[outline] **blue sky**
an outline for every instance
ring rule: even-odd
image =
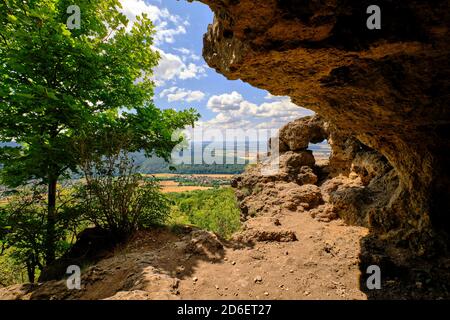
[[[154,103],[161,108],[172,108],[179,110],[190,107],[196,108],[202,116],[201,121],[197,124],[208,128],[221,129],[248,129],[252,128],[275,129],[295,119],[313,113],[291,103],[288,97],[273,97],[266,91],[255,88],[239,80],[235,81],[228,80],[213,69],[208,67],[202,56],[203,34],[207,31],[207,27],[213,20],[213,14],[207,6],[199,2],[190,3],[184,0],[121,0],[123,11],[132,21],[137,14],[147,13],[156,26],[155,49],[160,51],[162,58],[159,65],[155,71],[156,86]]]

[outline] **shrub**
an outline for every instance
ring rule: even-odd
[[[17,264],[25,268],[30,282],[34,282],[36,273],[44,268],[46,248],[45,243],[45,239],[47,232],[47,200],[45,196],[46,187],[37,185],[32,185],[19,189],[16,195],[11,198],[8,204],[0,208],[0,242],[2,245],[2,253],[7,255],[3,257],[3,263],[13,261]],[[61,205],[56,208],[55,215],[55,242],[56,256],[60,256],[66,252],[75,238],[80,222],[77,212],[73,210],[74,200],[70,192],[64,191],[59,187],[57,196],[60,200]]]
[[[219,188],[221,189],[199,190],[191,192],[181,193],[175,193],[170,195],[176,205],[172,207],[171,220],[172,224],[181,223],[185,224],[188,222],[199,227],[216,233],[226,238],[230,236],[240,228],[240,211],[238,207],[234,192],[231,188]]]
[[[96,161],[86,161],[83,170],[85,174],[86,183],[78,189],[78,197],[80,201],[79,209],[83,212],[84,217],[96,226],[109,231],[119,239],[126,237],[139,228],[144,228],[164,223],[170,211],[170,202],[160,191],[157,181],[146,178],[137,173],[137,168],[128,153],[120,151],[116,153],[112,153]]]
[[[23,266],[17,260],[13,259],[12,255],[14,251],[14,248],[2,248],[0,258],[0,287],[4,287],[19,283],[25,282],[28,276],[24,272]]]

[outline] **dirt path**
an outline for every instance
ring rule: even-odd
[[[192,275],[181,281],[179,286],[180,298],[185,299],[342,299],[364,299],[365,295],[358,289],[360,272],[358,268],[359,240],[367,231],[363,228],[344,226],[341,222],[337,221],[327,224],[316,221],[307,214],[302,214],[287,212],[278,219],[280,226],[270,227],[271,218],[261,218],[253,219],[252,230],[259,227],[294,231],[298,241],[284,242],[257,242],[254,246],[241,249],[226,248],[223,260],[215,264],[203,260],[197,264]],[[196,282],[192,280],[193,276],[199,279]]]
[[[277,217],[262,217],[251,219],[246,232],[255,231],[267,237],[275,235],[270,241],[257,241],[253,244],[243,245],[236,241],[224,243],[211,234],[200,230],[186,230],[175,233],[164,229],[155,231],[141,232],[127,245],[115,251],[110,257],[87,269],[82,271],[82,290],[67,290],[65,281],[54,281],[45,283],[37,287],[15,286],[0,290],[1,299],[171,299],[365,299],[366,295],[359,290],[359,278],[360,272],[358,268],[359,241],[367,232],[364,228],[347,226],[338,220],[328,223],[318,222],[305,213],[295,213],[287,211],[282,213]],[[287,240],[276,236],[288,231],[295,233],[296,241],[278,242]]]

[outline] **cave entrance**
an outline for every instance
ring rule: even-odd
[[[310,143],[307,150],[311,150],[316,161],[316,163],[321,163],[328,162],[331,154],[331,147],[327,140],[323,140],[322,142],[316,143]]]

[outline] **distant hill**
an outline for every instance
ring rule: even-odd
[[[255,155],[258,150],[255,149],[255,143],[243,142],[236,144],[236,148],[241,151],[239,152],[239,157],[232,151],[227,153],[223,150],[217,150],[217,153],[223,155],[223,164],[187,164],[175,165],[167,162],[163,159],[155,156],[151,157],[145,157],[144,152],[133,153],[132,156],[137,166],[139,166],[139,172],[144,174],[159,173],[168,173],[170,172],[182,174],[238,174],[243,172],[246,166],[250,161],[246,160],[244,164],[237,164],[237,159],[242,156],[243,150],[247,150],[249,154]],[[312,145],[311,144],[309,149],[313,151],[316,157],[328,157],[330,152],[329,144],[325,143],[320,144]],[[191,157],[194,158],[196,152],[202,153],[210,143],[208,142],[191,142]],[[0,143],[0,146],[17,146],[17,143]],[[197,154],[197,156],[201,156],[201,154]],[[265,145],[262,146],[264,149]]]
[[[223,156],[222,160],[223,164],[211,164],[203,162],[202,164],[175,164],[164,161],[164,159],[155,156],[148,158],[141,152],[132,154],[136,164],[140,167],[139,171],[144,174],[155,173],[168,173],[170,172],[184,174],[237,174],[242,173],[249,162],[247,159],[244,164],[237,164],[237,156],[230,157],[222,150],[217,150],[217,155],[222,154]],[[201,156],[203,152],[208,145],[208,143],[203,143],[200,149],[199,145],[191,147],[191,160],[198,156],[198,159],[203,159]]]

